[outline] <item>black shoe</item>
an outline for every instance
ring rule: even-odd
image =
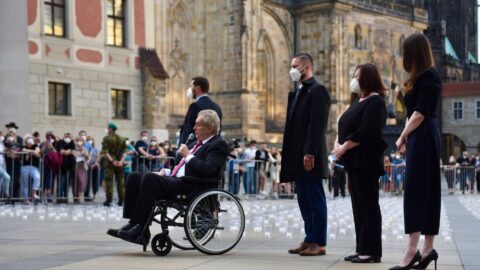
[[[417,249],[417,252],[408,265],[401,267],[403,266],[398,266],[398,265],[391,268],[388,270],[407,270],[412,269],[413,265],[417,262],[420,262],[422,258],[422,257],[419,251]]]
[[[137,244],[144,245],[148,244],[148,242],[150,238],[150,231],[147,229],[144,233],[143,230],[143,225],[138,224],[134,224],[129,230],[120,230],[118,233],[118,237],[129,242],[135,243]]]
[[[108,200],[104,202],[103,205],[104,206],[110,207],[111,205],[111,201],[108,201]]]
[[[432,251],[430,251],[428,255],[420,261],[419,262],[419,263],[413,266],[412,269],[426,269],[432,260],[433,261],[435,262],[435,269],[437,269],[437,266],[438,254],[434,248]]]
[[[119,231],[122,230],[127,230],[131,229],[134,225],[135,224],[129,223],[125,225],[119,229],[109,229],[107,230],[107,234],[115,237],[119,237],[118,234]]]
[[[352,259],[359,257],[359,254],[354,254],[352,255],[351,255],[344,257],[344,260],[347,261],[352,261]]]
[[[381,257],[374,256],[370,256],[366,258],[363,259],[358,256],[356,257],[351,259],[351,262],[354,263],[380,263],[381,261]]]
[[[118,206],[122,207],[123,205],[123,201],[119,201],[118,204]]]

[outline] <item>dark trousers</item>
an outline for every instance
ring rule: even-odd
[[[367,169],[357,169],[355,170],[347,171],[351,188],[351,196],[356,236],[356,252],[362,255],[376,256],[381,257],[382,255],[381,230],[381,214],[379,204],[379,183],[378,185],[379,176],[378,172]]]
[[[6,162],[6,170],[8,174],[9,174],[11,178],[10,187],[10,191],[9,193],[11,197],[15,198],[19,198],[20,196],[20,178],[21,164],[19,159],[17,159],[7,158],[9,157],[5,158]]]
[[[477,192],[480,193],[480,171],[477,171],[476,174],[476,180],[477,188]],[[472,189],[473,191],[473,186]]]
[[[306,236],[304,241],[310,243],[317,243],[322,246],[326,246],[327,226],[327,208],[325,195],[323,187],[323,181],[320,179],[313,179],[305,177],[297,177],[295,180],[295,184],[299,206],[304,223]]]
[[[57,198],[62,199],[63,199],[68,202],[68,193],[70,186],[72,189],[72,193],[75,198],[76,194],[74,189],[75,185],[74,186],[75,180],[75,167],[70,167],[68,168],[62,168],[61,171],[61,175],[59,179],[59,183],[57,189]]]
[[[338,197],[340,191],[341,196],[344,197],[346,196],[345,187],[346,183],[345,182],[345,178],[332,176],[332,182],[334,193],[334,197]]]
[[[84,193],[84,197],[86,198],[90,198],[91,196],[90,189],[92,189],[93,195],[94,197],[98,191],[99,187],[99,168],[97,167],[91,168],[93,167],[89,167],[88,172],[88,178],[86,188]]]
[[[182,192],[183,190],[182,180],[174,177],[165,177],[152,173],[142,174],[138,172],[132,172],[129,176],[127,182],[123,213],[123,218],[131,219],[131,223],[145,225],[152,208],[157,200],[166,199],[172,194]]]
[[[233,171],[233,170],[229,172],[229,192],[233,193],[234,194],[238,194],[239,190],[240,182],[240,175],[238,171]]]

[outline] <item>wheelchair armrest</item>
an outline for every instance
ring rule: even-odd
[[[196,184],[208,184],[206,185],[218,184],[219,180],[218,178],[208,178],[204,177],[188,176],[184,176],[180,178],[187,183],[195,185]]]

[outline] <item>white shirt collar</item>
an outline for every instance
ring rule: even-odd
[[[203,94],[199,96],[196,96],[198,97],[194,100],[197,101],[200,99],[200,98],[208,96],[207,94]]]
[[[202,141],[202,145],[206,144],[209,140],[215,136],[216,135],[213,135],[211,136],[206,139]]]

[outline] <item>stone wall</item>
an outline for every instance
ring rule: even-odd
[[[180,124],[189,104],[185,99],[185,92],[193,75],[206,75],[211,83],[211,95],[221,106],[224,112],[223,129],[227,138],[242,138],[281,143],[286,112],[287,96],[293,85],[290,80],[289,73],[291,57],[297,52],[307,52],[313,56],[315,64],[315,77],[329,89],[333,101],[328,129],[329,141],[333,142],[339,117],[350,103],[349,83],[358,64],[369,62],[377,64],[387,87],[397,86],[391,93],[394,104],[406,75],[403,71],[400,49],[401,39],[426,28],[425,20],[413,21],[413,14],[424,14],[416,9],[403,18],[398,12],[389,14],[389,10],[371,9],[345,1],[315,1],[311,4],[290,8],[277,1],[255,0],[202,1],[190,0],[166,0],[158,3],[156,13],[158,18],[156,46],[161,59],[165,61],[167,71],[171,76],[166,85],[168,122],[174,127],[174,123]],[[354,31],[357,26],[361,28],[362,40],[359,49],[354,46]]]

